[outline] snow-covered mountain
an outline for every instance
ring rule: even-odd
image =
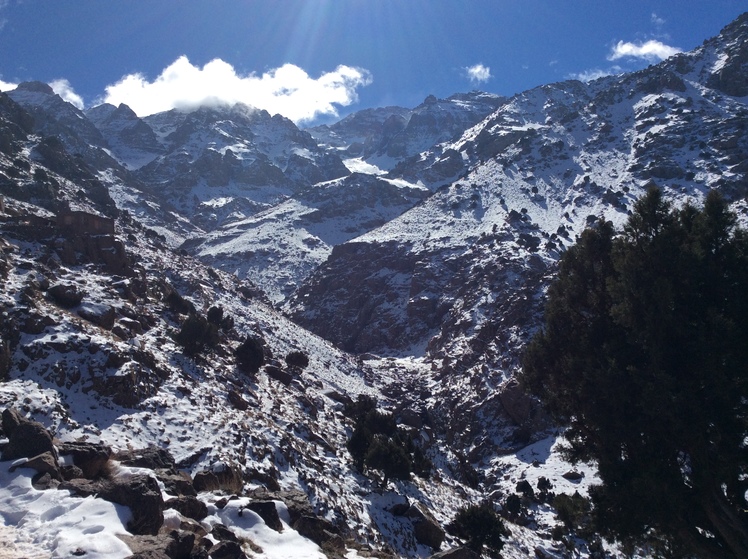
[[[182,246],[208,264],[243,277],[252,278],[272,301],[280,303],[294,292],[299,284],[327,259],[334,247],[384,224],[412,207],[428,194],[428,190],[403,181],[380,178],[370,175],[354,173],[346,177],[316,184],[300,191],[291,198],[264,211],[215,230],[205,238],[193,238]]]
[[[503,97],[477,91],[453,95],[445,99],[438,99],[431,94],[422,104],[411,110],[395,107],[369,109],[354,113],[334,124],[309,128],[311,135],[322,144],[344,153],[348,158],[361,160],[380,169],[389,170],[403,160],[415,156],[437,144],[449,141],[497,109],[505,101]]]
[[[329,259],[301,286],[287,307],[296,321],[348,351],[398,355],[425,355],[439,381],[430,408],[442,410],[447,431],[463,438],[468,451],[492,440],[494,430],[490,420],[500,408],[497,386],[513,376],[521,349],[536,325],[545,287],[558,256],[590,222],[601,216],[620,226],[628,216],[629,208],[651,183],[659,185],[671,199],[700,201],[707,190],[718,187],[746,219],[748,139],[743,131],[748,114],[744,89],[748,72],[744,61],[748,55],[748,17],[744,16],[726,28],[724,33],[691,53],[681,54],[634,74],[606,77],[589,84],[573,81],[544,86],[515,96],[453,143],[443,143],[397,166],[388,176],[440,188],[422,203],[383,226],[334,248]],[[482,448],[493,453],[489,443]]]
[[[435,435],[427,411],[395,395],[409,387],[424,390],[415,374],[428,372],[421,362],[356,358],[294,324],[265,304],[255,286],[170,249],[163,239],[125,213],[118,213],[105,191],[98,201],[80,187],[96,177],[59,143],[51,167],[34,153],[49,140],[31,134],[32,119],[8,97],[0,94],[0,173],[2,184],[0,261],[2,321],[0,325],[0,405],[3,409],[4,457],[18,460],[0,463],[0,512],[4,521],[0,539],[10,556],[56,556],[125,557],[137,549],[172,550],[178,541],[185,556],[201,549],[224,550],[235,537],[256,557],[393,556],[427,556],[443,545],[454,546],[460,543],[443,531],[457,509],[482,494],[462,480],[473,469]],[[346,447],[353,425],[347,408],[360,394],[373,397],[405,426],[434,463],[431,476],[383,485],[375,475],[363,476],[355,468]],[[188,353],[180,336],[191,317],[212,317],[216,336],[204,350]],[[262,340],[265,366],[247,373],[235,353],[247,337]],[[584,486],[560,477],[566,466],[550,453],[551,438],[525,452],[549,456],[548,469],[569,492]],[[530,530],[516,524],[512,548],[518,553],[527,546],[552,549]],[[518,472],[505,483],[511,487],[526,466],[524,455],[502,458],[502,468]],[[329,221],[338,210],[323,196],[318,211]],[[376,189],[402,188],[375,178],[358,177],[358,181],[374,180]],[[52,452],[36,445],[38,438],[50,441]],[[290,355],[302,354],[309,363],[297,364]],[[33,437],[14,434],[20,429],[38,434]],[[16,454],[20,446],[39,455]],[[305,199],[312,205],[316,194],[308,192]],[[25,448],[17,439],[31,440]]]
[[[633,74],[543,86],[507,99],[476,92],[426,101],[416,109],[388,108],[362,111],[329,126],[303,131],[286,119],[241,105],[162,113],[141,119],[123,104],[78,111],[43,84],[29,83],[0,98],[0,378],[0,408],[13,408],[2,418],[9,449],[17,426],[56,437],[49,458],[0,464],[0,538],[16,555],[124,557],[149,542],[143,533],[132,535],[137,506],[113,495],[113,489],[143,475],[160,485],[149,493],[160,508],[162,530],[150,544],[179,556],[218,556],[232,536],[245,554],[260,557],[424,557],[462,542],[447,529],[458,508],[488,499],[504,517],[511,533],[503,553],[507,557],[599,556],[599,543],[570,537],[539,488],[549,480],[555,493],[585,493],[595,469],[583,466],[574,471],[558,457],[555,430],[513,379],[522,349],[537,326],[544,293],[560,255],[591,220],[603,217],[621,225],[634,201],[654,182],[674,201],[700,200],[709,189],[719,188],[747,222],[748,13],[699,48]],[[374,397],[432,463],[430,475],[385,483],[377,469],[359,473],[346,443],[355,429],[354,405],[359,395]],[[106,453],[109,464],[102,480],[79,466],[71,445],[86,445],[88,454]],[[240,349],[248,338],[261,342],[264,364],[247,373]],[[139,467],[131,455],[160,455]],[[522,494],[520,512],[505,505]],[[173,541],[193,546],[176,553]],[[102,505],[94,492],[116,500]],[[141,450],[154,445],[169,455]]]

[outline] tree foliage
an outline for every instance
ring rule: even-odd
[[[182,346],[185,354],[193,356],[198,354],[204,350],[210,348],[215,347],[219,340],[218,326],[208,321],[204,316],[197,314],[190,314],[185,320],[175,338],[175,341]]]
[[[393,415],[376,409],[377,401],[370,396],[360,395],[357,400],[346,404],[345,414],[354,420],[354,428],[346,446],[351,455],[356,468],[363,473],[366,468],[378,470],[384,475],[383,485],[387,485],[390,479],[409,480],[411,471],[423,478],[428,478],[432,466],[431,462],[407,433],[398,427]]]
[[[307,354],[301,351],[297,350],[289,352],[286,356],[285,360],[288,366],[293,367],[300,369],[305,369],[309,364],[309,358]]]
[[[610,222],[600,222],[582,233],[577,245],[568,250],[560,262],[557,280],[549,288],[543,329],[531,341],[524,357],[521,381],[539,397],[556,417],[568,423],[569,458],[597,460],[602,483],[592,491],[594,520],[605,534],[629,542],[659,542],[658,553],[671,556],[748,557],[748,527],[745,498],[748,450],[744,442],[748,429],[748,238],[718,193],[711,191],[702,210],[690,205],[674,210],[655,188],[639,201],[622,234],[616,236]]]
[[[248,336],[236,349],[234,353],[237,365],[241,370],[250,375],[256,374],[265,361],[265,345],[262,339],[256,337]]]
[[[495,552],[499,552],[503,546],[503,538],[509,535],[501,519],[488,502],[477,505],[473,505],[460,509],[457,513],[454,520],[449,527],[450,531],[458,537],[467,541],[467,546],[480,555],[484,545]]]
[[[412,469],[411,457],[399,440],[379,434],[373,437],[372,441],[367,450],[365,458],[365,464],[369,467],[381,471],[384,475],[383,485],[386,487],[390,479],[409,480]]]

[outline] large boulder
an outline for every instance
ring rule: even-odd
[[[328,521],[317,516],[311,515],[304,515],[293,523],[293,528],[301,535],[309,539],[318,545],[330,547],[330,545],[342,541],[338,528]]]
[[[109,473],[109,461],[112,454],[111,448],[101,443],[75,442],[64,442],[58,448],[60,456],[71,456],[74,466],[80,468],[82,475],[89,479],[95,479],[101,477],[108,477]]]
[[[439,549],[445,537],[445,532],[432,516],[422,507],[417,504],[413,504],[405,515],[412,520],[415,538],[418,543],[428,546],[435,550]]]
[[[48,289],[48,294],[55,303],[65,308],[72,308],[80,304],[83,300],[84,294],[76,285],[70,284],[55,284]]]
[[[274,500],[259,500],[250,502],[247,506],[247,508],[258,514],[263,520],[268,527],[278,532],[282,532],[283,528]]]
[[[17,427],[23,422],[27,421],[15,408],[6,408],[2,413],[2,430],[6,437],[10,438]]]
[[[133,534],[140,535],[157,535],[163,523],[164,519],[163,512],[165,507],[157,481],[153,477],[146,475],[137,475],[127,478],[93,481],[82,479],[75,479],[61,483],[59,488],[67,490],[84,497],[94,495],[114,503],[129,507],[132,513],[132,517],[125,528]]]
[[[56,452],[51,435],[42,424],[27,419],[14,409],[5,409],[3,413],[3,430],[9,441],[2,454],[3,460],[10,460],[24,457],[29,458],[37,456],[46,452],[50,452],[56,457]]]
[[[114,307],[110,305],[93,303],[83,303],[80,307],[77,312],[80,317],[98,326],[107,330],[111,330],[113,328],[116,318],[116,311]]]
[[[186,472],[176,471],[169,469],[157,469],[153,471],[158,480],[162,482],[167,493],[174,495],[195,497],[198,494],[194,487],[192,479]]]
[[[135,467],[145,468],[154,470],[159,469],[167,469],[176,470],[175,460],[168,450],[155,446],[151,446],[143,449],[131,450],[124,450],[117,453],[115,457],[119,462],[125,465]]]
[[[296,521],[305,516],[314,516],[314,509],[308,498],[307,494],[300,490],[294,489],[281,491],[274,494],[274,498],[276,497],[286,505],[291,520],[292,526]]]
[[[244,484],[243,475],[240,466],[234,464],[221,462],[213,465],[209,470],[203,470],[194,475],[194,486],[197,491],[224,491],[229,493],[238,494],[242,491]]]
[[[195,534],[178,530],[173,530],[167,533],[161,533],[157,535],[142,535],[136,536],[124,534],[118,537],[128,545],[133,554],[126,559],[181,559],[190,557],[195,546],[196,539]]]
[[[30,468],[35,470],[41,474],[48,474],[51,479],[62,481],[62,477],[60,469],[55,456],[52,452],[46,452],[30,458],[25,462],[12,466],[8,470],[12,472],[19,467],[24,468]]]
[[[177,510],[181,514],[185,517],[200,521],[208,516],[208,509],[206,504],[193,496],[180,496],[180,497],[169,499],[165,504],[166,508]]]
[[[211,547],[208,552],[210,559],[247,559],[247,555],[243,552],[240,544],[236,542],[226,541],[222,541]]]
[[[128,479],[115,480],[104,485],[99,496],[107,500],[130,507],[132,514],[132,518],[127,525],[127,529],[134,534],[156,535],[164,522],[163,512],[164,504],[160,489],[157,482],[153,477],[145,475],[138,475]]]

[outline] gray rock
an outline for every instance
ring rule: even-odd
[[[411,519],[413,524],[415,537],[417,542],[430,547],[438,551],[445,537],[445,532],[432,516],[422,507],[417,504],[413,504],[405,515]]]
[[[246,559],[247,555],[243,552],[240,543],[229,541],[222,541],[209,549],[209,557],[212,559]]]
[[[209,470],[204,470],[197,473],[194,477],[194,486],[197,491],[213,491],[220,490],[236,494],[241,493],[244,483],[241,469],[238,465],[221,463],[215,465]]]
[[[480,555],[468,547],[458,547],[433,554],[430,559],[480,559]]]
[[[48,293],[54,302],[65,308],[71,308],[80,304],[83,299],[84,295],[77,286],[65,284],[55,284],[49,288]]]
[[[40,423],[23,418],[18,412],[6,409],[3,413],[3,429],[9,439],[9,443],[3,451],[3,461],[25,457],[33,457],[48,452],[57,455],[50,433]]]
[[[301,535],[311,540],[321,546],[340,535],[338,529],[330,522],[322,518],[311,515],[304,515],[293,523],[293,528]]]
[[[84,477],[91,479],[108,476],[109,472],[107,467],[112,453],[111,448],[106,445],[99,443],[75,442],[65,442],[60,445],[58,453],[62,456],[71,456],[73,460],[73,464],[80,469]]]
[[[144,475],[136,475],[131,478],[123,479],[91,481],[82,479],[75,479],[61,483],[59,488],[68,490],[75,494],[86,496],[95,495],[106,500],[129,507],[133,516],[127,524],[127,530],[136,535],[157,535],[163,523],[164,519],[163,514],[164,504],[158,484],[153,477]]]
[[[78,315],[86,320],[107,330],[111,330],[113,328],[116,317],[116,312],[113,306],[90,303],[86,303],[81,305],[77,312]]]
[[[278,532],[282,532],[283,527],[274,501],[268,500],[251,501],[247,507],[247,508],[258,514],[263,520],[268,527]]]
[[[165,507],[169,509],[174,509],[184,516],[198,521],[204,519],[208,514],[207,505],[193,496],[179,496],[181,497],[170,499],[165,502]]]
[[[146,468],[154,470],[159,469],[170,469],[174,470],[176,467],[174,457],[165,449],[155,446],[151,446],[143,449],[121,451],[116,454],[115,458],[123,464],[128,466]]]
[[[13,472],[18,468],[31,468],[42,474],[49,474],[50,477],[55,480],[62,481],[62,476],[56,458],[53,453],[48,451],[30,458],[26,462],[10,467],[9,471]]]

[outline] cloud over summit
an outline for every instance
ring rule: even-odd
[[[482,83],[488,81],[492,77],[490,72],[490,68],[481,64],[477,64],[470,67],[465,68],[466,73],[468,77],[472,83]]]
[[[72,104],[77,108],[82,110],[84,106],[83,98],[74,91],[69,81],[65,79],[58,79],[48,83],[54,92],[60,96],[64,100]]]
[[[608,60],[612,61],[627,57],[638,58],[646,60],[651,62],[663,60],[682,51],[675,47],[670,46],[656,40],[650,40],[638,44],[631,42],[620,41],[614,45],[611,52],[608,56]]]
[[[106,92],[101,101],[117,105],[124,103],[131,107],[140,117],[172,109],[189,109],[204,105],[234,104],[240,102],[274,113],[279,113],[296,122],[308,121],[322,115],[337,115],[337,106],[347,106],[357,100],[357,89],[372,83],[372,77],[367,70],[342,65],[314,79],[298,66],[287,64],[259,75],[239,75],[230,63],[216,58],[201,67],[193,65],[186,56],[181,56],[152,81],[139,73],[129,74],[116,83],[106,87]]]

